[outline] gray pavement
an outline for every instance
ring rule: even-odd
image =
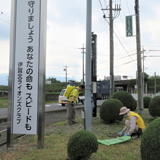
[[[61,104],[56,103],[54,104],[49,104],[45,105],[45,125],[49,125],[53,123],[57,122],[61,120],[66,120],[66,106],[62,106]],[[0,108],[0,131],[1,131],[7,128],[7,118],[8,114],[7,116],[8,109],[6,108]],[[80,112],[82,111],[84,107],[84,105],[80,104],[78,104],[75,108],[76,110],[80,110]],[[102,104],[104,100],[98,100],[97,102],[97,106],[101,105]],[[58,112],[61,112],[61,114],[58,114]],[[78,113],[80,114],[82,113]]]
[[[8,109],[6,108],[0,108],[0,123],[6,121],[7,115],[7,113]]]
[[[45,113],[50,112],[54,112],[65,111],[66,110],[66,106],[62,106],[61,104],[55,103],[53,104],[49,104],[45,105]],[[8,114],[7,116],[8,110],[8,108],[0,108],[0,123],[8,121],[7,120],[7,118]],[[101,105],[102,104],[104,100],[98,100],[97,103],[97,105]],[[79,104],[74,108],[79,108],[80,107],[81,108],[85,106],[81,104]]]

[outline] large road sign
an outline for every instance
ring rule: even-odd
[[[133,32],[132,21],[132,16],[126,16],[126,37],[129,37],[133,36]]]

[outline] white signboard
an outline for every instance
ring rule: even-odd
[[[137,102],[138,98],[137,94],[132,94],[133,97]]]
[[[12,134],[37,134],[37,130],[38,100],[39,68],[39,50],[40,46],[39,45],[40,35],[39,30],[40,32],[40,0],[17,0],[16,3],[15,34],[15,43],[14,41],[15,49],[14,69],[13,100],[13,108],[12,115],[13,113],[12,126]]]

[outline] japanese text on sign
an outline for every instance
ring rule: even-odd
[[[126,36],[128,37],[133,36],[133,30],[132,27],[133,29],[132,24],[132,16],[126,16]]]
[[[29,0],[25,1],[17,0],[16,7],[17,8],[16,13],[16,22],[15,55],[15,59],[14,63],[15,68],[14,83],[14,99],[13,107],[14,111],[13,120],[13,134],[37,134],[37,129],[38,95],[38,86],[39,82],[38,78],[39,70],[39,43],[40,35],[39,31],[40,25],[39,27],[40,21],[40,0]]]

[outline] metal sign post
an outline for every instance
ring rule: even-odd
[[[133,25],[132,20],[132,16],[126,16],[126,37],[130,37],[133,36],[133,28],[132,23]]]
[[[46,18],[47,0],[24,0],[26,1],[18,0],[12,0],[11,23],[11,43],[10,50],[9,85],[9,102],[8,111],[7,144],[8,148],[12,144],[13,140],[12,135],[15,134],[29,134],[38,135],[38,146],[40,149],[43,145],[44,127],[44,93],[45,78],[46,40]]]

